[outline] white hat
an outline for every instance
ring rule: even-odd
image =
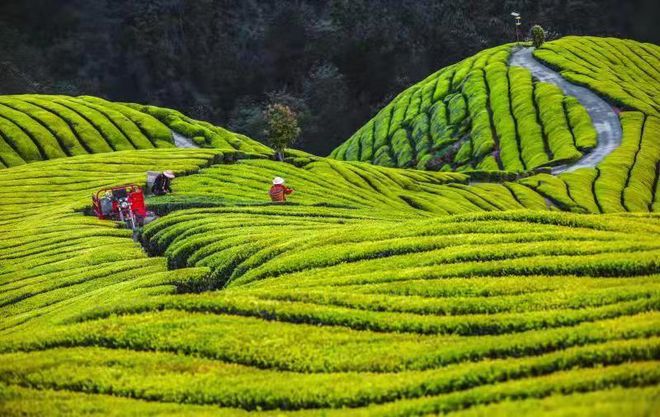
[[[175,178],[175,174],[171,170],[167,170],[163,172],[163,175],[170,179]]]
[[[275,185],[280,185],[284,183],[286,181],[283,178],[279,177],[275,177],[272,182]]]

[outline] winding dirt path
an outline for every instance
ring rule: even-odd
[[[575,96],[586,109],[598,134],[598,142],[596,147],[573,164],[558,166],[552,169],[553,174],[573,171],[579,168],[594,167],[601,162],[604,158],[621,144],[622,136],[622,130],[618,115],[608,103],[589,89],[571,83],[564,79],[560,74],[537,61],[532,54],[534,48],[519,48],[512,52],[509,63],[512,66],[519,66],[529,69],[533,76],[542,81],[554,84],[561,88],[565,95]]]
[[[199,146],[195,144],[192,140],[172,130],[172,135],[174,142],[175,146],[179,148],[199,148]]]

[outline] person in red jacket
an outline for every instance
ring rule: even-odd
[[[280,177],[275,177],[272,182],[273,184],[269,192],[270,197],[273,202],[278,202],[282,203],[286,201],[286,196],[291,194],[294,190],[285,186],[284,183],[284,179]]]

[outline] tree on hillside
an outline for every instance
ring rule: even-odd
[[[298,121],[296,113],[289,106],[279,103],[275,103],[268,106],[265,112],[265,116],[267,123],[267,130],[266,134],[269,144],[276,152],[275,156],[278,161],[283,161],[283,154],[285,149],[293,144],[298,137],[301,131],[298,125]]]
[[[541,47],[545,40],[545,33],[543,29],[540,25],[535,25],[531,28],[532,42],[534,47],[537,48]]]

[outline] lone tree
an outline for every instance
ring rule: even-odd
[[[545,39],[545,32],[541,26],[539,25],[534,25],[531,29],[532,41],[534,48],[538,48],[544,43]]]
[[[286,148],[291,146],[298,137],[301,131],[299,127],[296,113],[289,107],[283,104],[276,103],[268,105],[265,111],[265,118],[267,122],[267,128],[266,132],[267,139],[270,145],[276,152],[275,156],[278,161],[283,161],[283,153]]]

